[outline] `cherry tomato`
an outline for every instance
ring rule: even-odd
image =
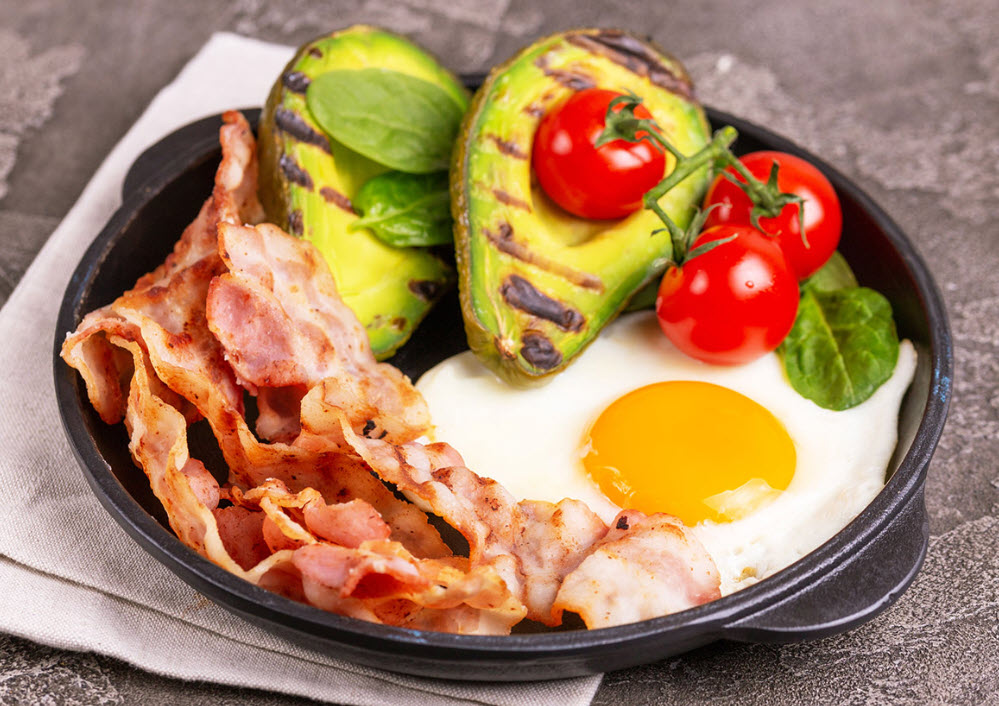
[[[747,363],[775,349],[791,329],[797,312],[799,293],[797,280],[777,242],[750,226],[717,226],[701,233],[694,241],[691,251],[702,244],[735,236],[730,240],[688,260],[680,266],[669,268],[662,279],[656,303],[656,313],[663,332],[680,350],[690,356],[711,364],[730,365]]]
[[[805,234],[809,245],[803,242],[797,204],[788,204],[776,218],[759,218],[760,229],[777,239],[799,279],[804,279],[816,271],[829,259],[839,242],[842,226],[842,218],[840,204],[832,185],[820,171],[810,163],[791,154],[769,151],[762,151],[745,155],[739,159],[748,171],[763,182],[767,182],[773,162],[778,164],[778,186],[781,191],[802,196],[805,200]],[[710,187],[705,197],[704,208],[719,204],[708,216],[705,227],[726,224],[750,224],[753,204],[747,195],[737,186],[719,174]]]
[[[542,119],[535,135],[532,154],[532,164],[540,184],[549,197],[570,213],[587,219],[608,219],[622,217],[641,208],[643,195],[664,177],[665,157],[661,149],[645,141],[632,143],[619,139],[596,148],[595,143],[605,126],[605,117],[609,102],[622,94],[614,91],[592,88],[575,93],[563,103],[549,111]],[[634,110],[637,117],[651,120],[651,114],[641,105]]]

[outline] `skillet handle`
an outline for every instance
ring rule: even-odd
[[[723,632],[725,639],[756,642],[794,642],[837,634],[869,620],[889,607],[913,581],[926,555],[929,533],[923,491],[919,489],[896,518],[876,537],[825,578],[785,598],[777,603],[727,625]]]

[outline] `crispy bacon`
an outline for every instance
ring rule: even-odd
[[[212,193],[162,265],[139,279],[134,287],[111,304],[88,314],[74,333],[67,337],[62,349],[63,358],[82,373],[91,402],[105,422],[114,423],[124,416],[131,358],[106,340],[110,335],[147,345],[146,335],[158,335],[163,339],[165,364],[175,365],[200,364],[203,373],[213,377],[233,405],[242,410],[242,398],[229,368],[224,362],[219,344],[207,329],[204,316],[206,291],[211,278],[223,269],[218,253],[217,226],[224,218],[238,223],[259,221],[264,214],[256,195],[257,185],[256,146],[249,125],[240,113],[231,111],[224,114],[220,133],[223,155]],[[158,378],[151,382],[160,397],[183,409],[189,420],[193,415],[193,407],[176,394],[170,397]]]
[[[208,559],[247,580],[295,600],[362,619],[419,629],[489,634],[504,633],[526,616],[556,626],[566,609],[580,614],[591,628],[677,611],[718,596],[718,573],[709,557],[673,517],[627,512],[627,530],[609,528],[580,501],[518,501],[500,485],[467,469],[459,453],[446,444],[417,443],[431,421],[424,401],[400,370],[374,361],[364,329],[340,299],[326,263],[313,246],[259,221],[263,214],[256,196],[256,148],[248,124],[238,113],[227,113],[220,135],[223,155],[212,194],[164,263],[111,304],[87,315],[63,345],[63,358],[82,374],[91,402],[108,424],[125,418],[133,458],[142,466],[178,537]],[[187,449],[187,426],[200,416],[208,421],[230,469],[224,488]],[[431,511],[460,532],[468,542],[469,557],[455,556],[425,515]],[[259,439],[250,429],[243,410],[244,390],[257,397]]]
[[[582,502],[566,498],[557,504],[530,500],[518,502],[502,485],[491,479],[478,476],[465,466],[459,454],[447,444],[439,443],[425,446],[417,443],[395,446],[382,440],[366,439],[353,433],[344,421],[340,431],[346,441],[383,480],[392,483],[411,500],[440,516],[459,531],[469,543],[469,558],[472,566],[489,566],[496,569],[516,596],[527,606],[529,618],[551,625],[559,624],[561,615],[551,612],[555,595],[564,577],[578,566],[590,549],[607,531],[606,525]]]
[[[701,544],[676,517],[663,514],[646,515],[634,510],[619,512],[614,527],[577,569],[566,576],[556,597],[554,610],[559,613],[564,610],[579,613],[589,629],[635,622],[676,612],[719,598],[719,574],[716,566]]]
[[[425,402],[398,368],[374,362],[366,333],[351,310],[339,298],[331,272],[317,249],[309,242],[292,237],[267,223],[253,228],[222,224],[219,229],[219,247],[229,272],[214,279],[207,301],[209,327],[225,348],[226,357],[244,385],[263,388],[298,386],[308,389],[322,383],[327,402],[346,411],[355,430],[400,443],[417,438],[429,429],[429,414]]]

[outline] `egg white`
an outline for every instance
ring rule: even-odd
[[[576,361],[544,387],[525,390],[512,388],[483,367],[470,351],[445,360],[421,377],[416,386],[427,400],[435,427],[434,438],[447,441],[461,453],[470,469],[501,482],[514,496],[556,502],[566,497],[582,500],[608,523],[619,510],[589,477],[582,465],[582,438],[594,420],[613,401],[636,388],[665,380],[697,380],[724,386],[749,397],[770,411],[784,426],[796,447],[796,471],[788,488],[769,503],[730,523],[700,522],[692,529],[720,568],[723,595],[743,587],[784,568],[834,535],[864,508],[884,485],[886,467],[896,444],[898,409],[915,372],[916,354],[911,342],[903,341],[893,376],[862,404],[841,412],[825,410],[797,394],[790,386],[774,353],[743,366],[711,366],[681,354],[662,334],[651,311],[624,315],[610,325]]]

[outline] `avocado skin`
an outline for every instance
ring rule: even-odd
[[[617,221],[588,221],[571,216],[553,204],[537,185],[531,169],[532,138],[543,115],[573,92],[594,86],[638,93],[667,137],[685,154],[692,154],[710,141],[710,129],[703,110],[693,96],[691,80],[679,62],[647,42],[620,30],[576,29],[541,39],[489,73],[463,120],[450,174],[461,307],[470,348],[491,370],[513,386],[524,387],[542,384],[567,366],[629,302],[633,295],[659,276],[666,267],[669,248],[667,233],[651,234],[663,226],[651,211],[641,210]],[[689,177],[660,200],[660,204],[680,227],[686,227],[709,182],[706,168]]]
[[[376,358],[387,359],[403,344],[440,297],[455,283],[454,269],[432,249],[412,247],[398,248],[386,245],[365,228],[348,231],[347,226],[358,217],[350,202],[367,179],[389,170],[338,143],[325,134],[312,117],[306,103],[306,91],[311,79],[330,70],[380,67],[412,75],[439,85],[465,110],[469,99],[467,90],[429,54],[402,37],[372,26],[357,25],[323,36],[303,45],[277,78],[266,101],[259,125],[260,195],[269,219],[293,234],[307,238],[317,246],[331,267],[341,295],[365,327]]]

